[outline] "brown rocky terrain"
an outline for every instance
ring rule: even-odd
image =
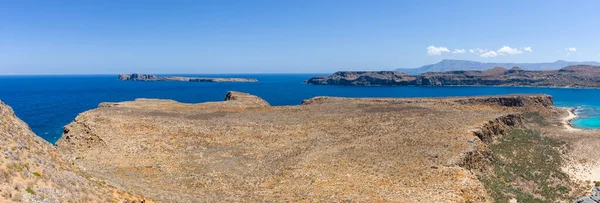
[[[418,86],[455,86],[459,85],[478,86],[532,86],[555,87],[600,87],[600,66],[578,65],[565,67],[559,70],[537,71],[526,71],[514,66],[511,70],[500,67],[498,67],[485,71],[460,71],[438,72],[428,72],[413,76],[399,72],[389,71],[380,71],[352,72],[348,71],[336,72],[330,76],[322,77],[313,77],[305,82],[309,84],[330,85],[380,86],[405,86],[409,85]]]
[[[254,78],[205,78],[193,77],[171,76],[158,76],[150,74],[140,74],[135,73],[131,74],[120,74],[118,77],[119,80],[130,81],[169,81],[192,82],[258,82],[258,80]]]
[[[111,202],[134,201],[141,202],[142,198],[134,196],[110,186],[92,177],[80,173],[79,169],[62,159],[53,146],[33,133],[25,123],[16,117],[12,109],[0,101],[0,202]]]
[[[584,195],[590,190],[579,190],[580,185],[560,169],[567,164],[563,157],[568,147],[561,141],[556,141],[538,133],[545,129],[554,132],[563,132],[564,126],[559,119],[565,112],[552,106],[552,97],[545,95],[514,95],[508,96],[431,99],[359,99],[320,97],[306,100],[299,106],[271,106],[260,98],[243,93],[229,92],[225,101],[194,104],[186,104],[168,100],[139,99],[134,101],[100,104],[98,108],[81,114],[65,128],[64,136],[57,142],[57,147],[63,156],[87,173],[110,184],[161,202],[232,201],[327,201],[455,202],[483,202],[516,200],[565,201]],[[520,177],[520,173],[539,174]]]

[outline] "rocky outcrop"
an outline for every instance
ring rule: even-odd
[[[123,80],[140,81],[155,81],[159,80],[159,77],[149,74],[140,74],[134,73],[132,74],[120,74],[118,77],[119,80]]]
[[[229,91],[226,95],[224,101],[233,101],[242,103],[247,107],[268,107],[271,105],[270,104],[261,98],[247,93],[233,91]]]
[[[465,104],[487,104],[504,106],[509,107],[529,107],[527,108],[540,107],[545,108],[553,106],[553,100],[552,96],[548,95],[510,95],[506,96],[501,96],[479,97],[472,97],[456,100],[459,102]]]
[[[157,76],[150,74],[140,74],[135,73],[131,74],[120,74],[118,77],[119,80],[128,81],[169,81],[192,82],[258,82],[258,80],[253,78],[204,78],[192,77],[170,76]]]
[[[410,76],[406,74],[392,71],[366,72],[338,72],[326,77],[313,77],[305,82],[309,84],[328,85],[380,86],[406,86],[410,85],[419,86],[531,86],[554,87],[600,87],[600,66],[591,66],[579,65],[566,67],[562,69],[553,71],[524,71],[517,67],[513,67],[510,71],[504,68],[498,67],[485,71],[461,71],[439,72],[429,72],[414,76]]]
[[[479,139],[485,143],[491,143],[499,136],[505,135],[508,130],[514,128],[522,127],[524,123],[524,119],[522,115],[516,114],[509,114],[495,119],[490,121],[483,126],[479,131],[475,131],[474,133]]]
[[[133,196],[102,183],[102,181],[87,175],[63,159],[51,144],[34,134],[24,122],[17,118],[10,107],[1,102],[0,104],[0,202],[109,202],[136,201],[140,202],[141,198]]]
[[[318,84],[349,85],[361,86],[380,85],[409,85],[415,78],[406,74],[398,72],[390,71],[383,71],[373,72],[363,71],[357,72],[344,71],[340,72],[337,72],[327,77],[314,77],[305,82],[309,84]]]
[[[593,188],[590,196],[584,197],[581,198],[573,202],[576,203],[599,203],[600,201],[600,187],[596,187],[594,188]]]
[[[465,152],[463,159],[457,164],[460,166],[473,171],[485,171],[489,166],[492,159],[492,153],[485,147],[499,137],[505,135],[508,130],[523,127],[524,123],[523,115],[517,114],[508,114],[494,119],[487,122],[473,133],[479,139],[472,142],[474,146],[473,150]]]

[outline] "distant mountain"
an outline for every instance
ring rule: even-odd
[[[591,61],[585,62],[572,62],[559,60],[554,62],[542,63],[484,63],[475,61],[461,60],[455,60],[445,59],[438,63],[429,65],[426,65],[419,68],[409,69],[396,69],[396,71],[402,72],[406,73],[410,75],[416,75],[427,72],[441,72],[463,70],[475,70],[484,71],[496,67],[500,67],[511,68],[517,66],[524,70],[557,70],[568,66],[577,65],[587,65],[600,66],[600,62]]]
[[[306,81],[307,84],[324,85],[374,86],[525,86],[548,87],[595,88],[600,87],[600,66],[579,65],[575,65],[555,70],[533,71],[514,67],[510,69],[501,67],[497,67],[484,71],[478,71],[474,70],[466,71],[430,72],[417,75],[407,75],[409,74],[393,71],[341,71],[325,77],[313,77]]]

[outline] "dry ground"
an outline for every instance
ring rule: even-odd
[[[0,101],[0,202],[119,202],[126,200],[138,202],[142,199],[104,184],[91,177],[82,175],[77,168],[62,159],[51,144],[34,134],[26,124],[16,117],[12,109]]]
[[[483,185],[472,172],[460,166],[467,152],[473,152],[483,145],[473,133],[490,121],[505,115],[551,108],[551,98],[543,95],[469,98],[425,99],[352,99],[320,97],[305,101],[305,105],[272,107],[258,97],[234,92],[228,101],[194,104],[184,104],[173,101],[140,99],[128,102],[101,104],[99,108],[82,113],[67,128],[57,147],[64,156],[89,174],[132,192],[138,193],[162,202],[233,201],[343,201],[450,202],[492,202]]]

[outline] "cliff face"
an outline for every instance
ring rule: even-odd
[[[484,97],[472,100],[468,98],[424,99],[359,99],[320,97],[308,100],[297,106],[272,107],[258,97],[243,93],[231,92],[226,97],[226,101],[195,104],[185,104],[167,100],[140,100],[116,103],[102,103],[98,108],[81,114],[65,128],[65,135],[56,143],[60,153],[78,166],[110,183],[163,202],[224,201],[330,201],[469,202],[491,202],[490,197],[483,185],[467,168],[461,166],[467,153],[476,149],[473,143],[480,139],[472,132],[490,121],[510,114],[539,109],[552,102],[550,97],[543,95],[518,95],[488,99]]]
[[[477,86],[533,86],[556,87],[600,87],[600,66],[592,66],[581,65],[577,66],[570,66],[559,70],[551,71],[526,71],[516,67],[509,70],[502,68],[496,68],[485,71],[461,71],[439,72],[431,72],[425,73],[415,76],[409,76],[405,74],[390,71],[376,72],[339,72],[327,77],[315,77],[305,81],[309,84],[355,85],[400,86],[410,85],[421,86],[454,86],[458,85]],[[360,78],[355,76],[360,74]]]
[[[119,80],[130,81],[169,81],[192,82],[258,82],[258,80],[253,78],[204,78],[192,77],[170,76],[157,76],[150,74],[140,74],[135,73],[131,74],[120,74],[118,77]]]
[[[52,145],[35,135],[25,123],[16,117],[12,109],[0,101],[0,202],[84,202],[114,202],[126,200],[141,200],[104,184],[99,181],[84,175],[71,164],[63,160]]]
[[[314,77],[309,79],[306,83],[313,84],[322,84],[345,85],[367,86],[370,85],[410,85],[416,78],[403,73],[391,71],[386,71],[370,72],[366,71],[364,72],[337,72],[327,77]]]
[[[517,66],[522,68],[526,70],[533,70],[537,71],[544,70],[557,70],[564,67],[576,65],[585,65],[600,66],[599,62],[590,61],[584,62],[557,61],[549,63],[484,63],[475,61],[459,60],[454,60],[446,59],[434,64],[426,65],[418,68],[402,69],[396,69],[396,71],[401,72],[407,73],[412,75],[416,75],[428,72],[435,72],[456,71],[461,70],[480,71],[484,71],[496,67],[512,67]]]

